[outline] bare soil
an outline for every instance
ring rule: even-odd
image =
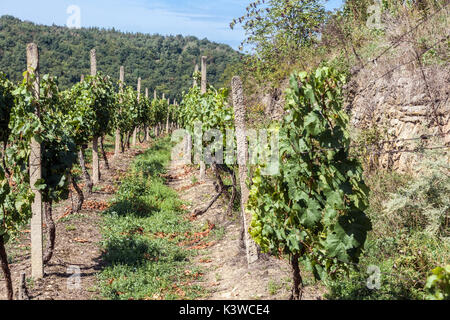
[[[202,282],[198,282],[208,291],[207,300],[288,300],[291,294],[291,269],[288,261],[263,254],[257,263],[248,266],[244,249],[240,247],[240,229],[241,221],[239,212],[230,217],[226,215],[227,204],[223,196],[205,213],[194,220],[199,226],[214,224],[216,238],[209,247],[199,249],[193,263],[203,268],[204,272]],[[212,199],[215,194],[214,180],[212,172],[207,172],[207,179],[203,182],[197,181],[198,171],[189,166],[185,166],[182,161],[173,160],[171,164],[169,174],[171,178],[170,186],[179,192],[180,198],[190,204],[187,209],[191,212],[198,208],[203,208]],[[303,299],[308,300],[321,299],[324,293],[324,289],[317,286],[306,286],[303,295]],[[176,159],[176,154],[180,155],[180,150],[174,150],[172,158]]]
[[[18,239],[9,243],[7,247],[12,275],[15,297],[17,297],[20,273],[25,272],[27,279],[27,288],[31,300],[85,300],[100,299],[99,293],[96,286],[97,280],[96,275],[102,268],[102,254],[100,245],[101,237],[100,231],[101,223],[101,212],[107,208],[107,203],[113,196],[122,178],[136,155],[142,153],[141,149],[146,148],[147,144],[138,144],[137,148],[128,150],[114,159],[112,152],[108,154],[110,170],[106,170],[103,163],[101,163],[101,182],[95,186],[93,194],[89,196],[85,195],[85,201],[82,209],[79,214],[69,214],[72,201],[76,202],[76,192],[66,200],[54,206],[53,215],[56,225],[56,241],[53,257],[44,270],[44,278],[39,280],[31,280],[30,238],[29,227],[22,232]],[[0,275],[0,299],[5,299],[6,291],[3,275]],[[78,267],[80,271],[80,287],[76,286],[76,282],[73,277],[73,273]],[[44,236],[46,233],[46,229],[44,224]]]

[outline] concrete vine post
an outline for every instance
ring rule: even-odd
[[[140,100],[141,83],[141,79],[139,76],[137,86],[137,94],[138,104]],[[133,132],[132,145],[135,146],[136,146],[137,137],[138,127],[135,127]]]
[[[195,64],[194,73],[195,74],[199,71],[199,67],[198,64]],[[196,79],[194,79],[193,82],[193,87],[196,87],[198,84]]]
[[[156,122],[154,129],[155,137],[158,137],[158,125]],[[156,102],[157,98],[157,93],[155,88],[154,93],[154,98],[153,98]]]
[[[201,61],[201,94],[206,94],[207,90],[207,69],[206,62],[207,58],[206,56],[202,56]],[[203,148],[202,148],[200,156],[201,158],[200,163],[200,167],[199,180],[201,181],[205,181],[206,177],[206,167],[205,163],[202,158],[203,158]],[[202,142],[199,143],[202,145]]]
[[[43,221],[42,210],[42,192],[35,187],[36,182],[42,178],[42,170],[41,166],[42,160],[42,151],[41,144],[39,144],[34,137],[31,140],[31,151],[29,159],[30,175],[30,185],[35,197],[32,206],[31,231],[31,257],[32,277],[35,279],[40,279],[44,277],[43,262],[43,234],[42,225]],[[31,43],[27,45],[27,62],[28,82],[32,81],[31,74],[34,74],[34,81],[31,85],[34,98],[38,100],[40,96],[39,61],[39,56],[37,44]],[[40,117],[40,113],[39,106],[36,106],[35,112],[36,116]]]
[[[100,167],[98,149],[98,143],[99,137],[95,135],[93,138],[92,147],[92,161],[93,173],[92,177],[93,181],[93,184],[97,184],[100,180]],[[97,72],[97,67],[96,50],[92,49],[90,52],[91,74],[91,76],[96,76]]]
[[[185,153],[186,159],[185,157],[186,164],[191,164],[192,162],[192,152],[193,146],[192,135],[189,133],[188,133],[185,138]],[[199,67],[198,64],[195,64],[194,70],[194,74],[195,74],[199,71]],[[197,80],[194,78],[193,82],[193,86],[194,88],[198,86]]]
[[[202,56],[201,61],[201,93],[204,94],[206,93],[207,89],[207,68],[206,61],[207,63],[207,58],[206,56]]]
[[[145,127],[145,134],[146,138],[145,139],[146,141],[150,141],[150,131],[149,131],[150,129],[147,124]],[[149,89],[147,88],[145,88],[145,94],[146,100],[148,99],[149,95]]]
[[[95,76],[97,73],[97,66],[96,53],[96,49],[92,49],[90,52],[91,61],[90,59],[91,65],[91,76]]]
[[[121,150],[121,133],[119,129],[117,127],[115,134],[115,152],[114,156],[116,157],[120,155],[119,154]],[[120,68],[119,83],[119,91],[121,92],[123,91],[123,87],[125,76],[124,66],[121,66]]]
[[[203,56],[202,57],[202,80],[200,89],[202,94],[206,94],[206,86],[207,82],[206,75],[206,61],[207,57]],[[205,181],[206,177],[206,165],[204,160],[203,162],[203,146],[202,148],[200,156],[200,173],[199,180],[201,181]],[[202,142],[199,143],[202,144]]]
[[[163,122],[159,122],[159,132],[161,135],[164,131]],[[165,100],[165,93],[163,93],[162,96],[162,100]]]
[[[84,150],[88,147],[83,145],[80,149],[78,153],[79,163],[81,167],[82,171],[83,174],[86,181],[86,185],[87,193],[91,195],[93,184],[91,177],[86,167],[84,155]],[[84,74],[82,74],[81,77],[80,82],[84,82],[85,78]]]
[[[18,290],[18,300],[30,300],[30,299],[27,287],[26,286],[26,274],[25,272],[21,272],[20,274]]]
[[[171,130],[172,132],[175,128],[175,124],[173,120],[170,125]],[[177,99],[174,99],[173,104],[174,108],[178,109],[176,108],[178,108],[178,104],[176,100]],[[174,114],[176,114],[175,112]]]
[[[170,98],[167,99],[168,106],[168,110],[166,122],[166,134],[170,133],[169,132],[169,127],[170,111]]]
[[[239,77],[235,76],[232,80],[231,87],[232,85],[232,95],[235,117],[236,136],[237,148],[237,154],[239,169],[239,176],[241,191],[241,208],[242,222],[248,265],[258,260],[258,252],[256,244],[251,238],[248,229],[252,217],[247,213],[245,209],[249,196],[249,190],[246,184],[247,177],[248,149],[245,119],[245,111],[246,113],[242,82]]]

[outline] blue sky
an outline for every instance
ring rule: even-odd
[[[66,25],[68,17],[67,8],[72,5],[78,6],[81,10],[81,27],[89,27],[114,28],[121,31],[132,32],[139,32],[152,34],[157,33],[165,35],[191,35],[230,45],[236,49],[244,37],[243,29],[230,30],[229,25],[233,18],[243,15],[250,0],[2,0],[0,4],[0,16],[7,14],[25,20],[47,25]],[[330,9],[339,7],[343,0],[329,0],[326,6]]]

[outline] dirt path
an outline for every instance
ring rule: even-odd
[[[291,276],[289,263],[266,255],[248,269],[245,252],[239,245],[240,223],[239,214],[235,213],[233,217],[226,217],[226,205],[223,199],[219,199],[206,213],[197,219],[196,223],[203,225],[209,222],[215,225],[217,239],[214,245],[199,251],[199,255],[193,261],[204,269],[204,276],[201,284],[209,293],[207,299],[212,300],[228,299],[233,300],[282,300],[289,299],[291,287]],[[191,212],[197,208],[203,208],[214,195],[215,190],[211,171],[209,172],[207,180],[203,183],[196,182],[195,178],[199,173],[189,167],[183,165],[182,161],[172,161],[169,173],[171,177],[170,186],[179,192],[180,198],[189,203],[188,210]],[[305,290],[303,298],[307,300],[320,299],[323,293],[322,289],[309,285]],[[174,149],[172,159],[181,151]]]
[[[139,149],[147,148],[146,144],[140,144],[137,149],[128,150],[117,158],[113,158],[111,153],[108,154],[111,169],[107,171],[102,165],[101,183],[94,187],[94,193],[86,199],[83,208],[79,214],[66,215],[71,205],[71,198],[54,207],[53,217],[56,223],[56,240],[55,249],[52,260],[45,268],[45,275],[42,280],[34,281],[28,280],[31,276],[30,245],[29,234],[27,230],[15,241],[8,244],[8,252],[9,256],[15,294],[16,296],[20,273],[25,271],[30,298],[34,300],[83,300],[100,299],[96,286],[97,280],[96,276],[102,266],[101,251],[99,244],[101,237],[100,231],[101,223],[101,211],[106,208],[108,200],[112,198],[122,177],[137,154],[142,153]],[[4,280],[0,277],[0,300],[6,297]],[[71,276],[79,268],[80,274],[80,285],[77,289],[76,282]]]
[[[107,201],[113,197],[119,183],[135,156],[143,152],[139,150],[130,150],[116,159],[110,158],[111,171],[102,170],[102,179],[100,184],[96,186],[94,194],[87,199],[80,214],[66,216],[67,210],[71,205],[71,199],[63,202],[54,208],[54,217],[57,222],[57,231],[55,251],[52,261],[46,266],[44,279],[34,282],[28,279],[31,274],[29,233],[24,232],[19,239],[8,244],[8,249],[15,293],[17,294],[18,280],[21,272],[26,272],[27,282],[31,300],[84,300],[101,299],[97,286],[97,274],[103,268],[100,242],[101,212],[107,207]],[[234,300],[288,299],[290,295],[291,280],[289,264],[285,261],[264,255],[260,260],[248,269],[245,252],[239,245],[240,220],[238,212],[232,217],[225,216],[226,205],[223,199],[219,199],[208,212],[193,222],[200,225],[214,223],[213,237],[213,245],[199,250],[192,263],[202,268],[204,275],[199,284],[205,288],[209,300],[227,299]],[[213,197],[215,190],[211,171],[203,184],[195,181],[198,172],[176,161],[172,161],[169,170],[169,185],[179,193],[181,199],[189,204],[187,209],[191,212],[197,208],[201,208]],[[320,299],[324,291],[309,285],[305,290],[304,299]],[[70,287],[73,270],[80,269],[80,288]],[[0,277],[0,300],[6,296],[5,291],[4,280]],[[147,145],[139,145],[139,149],[145,149]],[[173,154],[178,153],[174,148]]]

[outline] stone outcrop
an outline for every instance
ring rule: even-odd
[[[426,148],[441,148],[442,153],[449,150],[443,148],[450,145],[450,105],[449,101],[450,85],[450,69],[448,65],[423,67],[410,63],[385,75],[395,63],[369,67],[357,73],[347,87],[347,99],[345,107],[351,114],[351,125],[359,131],[370,130],[378,133],[377,144],[367,151],[376,155],[377,165],[403,171],[413,169],[422,156],[419,152],[408,152],[412,150],[416,150],[422,146]]]

